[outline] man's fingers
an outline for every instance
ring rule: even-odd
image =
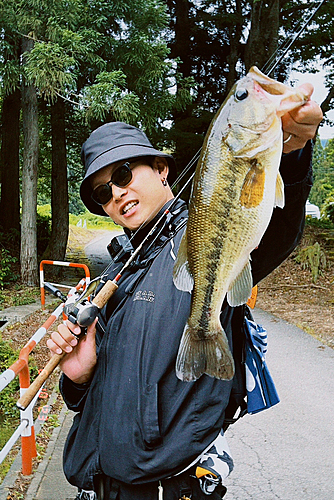
[[[75,337],[65,324],[59,324],[57,331],[51,333],[51,338],[47,340],[47,345],[50,349],[52,351],[60,355],[63,350],[68,353],[71,352],[78,342],[77,338]],[[75,325],[71,324],[72,328]]]
[[[307,101],[305,104],[289,112],[282,116],[283,129],[293,126],[298,126],[299,124],[303,124],[317,127],[323,118],[323,114],[321,109],[319,105],[314,101]]]
[[[301,90],[303,93],[304,94],[310,98],[312,95],[314,90],[314,86],[310,83],[304,83],[299,86],[298,87],[297,89]]]
[[[297,149],[300,149],[304,147],[307,141],[314,138],[318,127],[323,117],[322,111],[319,105],[313,101],[309,100],[303,105],[282,116],[283,140],[283,152],[288,153]],[[302,84],[303,90],[311,94],[313,90],[313,86],[310,84]]]

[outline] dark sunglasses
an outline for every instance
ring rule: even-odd
[[[114,171],[109,182],[98,186],[94,189],[91,195],[92,200],[99,205],[104,205],[109,202],[112,198],[112,183],[118,187],[125,187],[131,182],[132,178],[132,172],[130,168],[130,162],[126,162]]]

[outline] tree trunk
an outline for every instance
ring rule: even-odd
[[[65,128],[65,105],[63,99],[58,99],[55,103],[51,105],[51,120],[52,142],[52,175],[51,200],[52,222],[52,231],[50,240],[47,248],[43,256],[45,258],[55,260],[64,260],[65,256],[68,237],[69,225],[69,214],[68,193],[67,170],[66,141]]]
[[[279,6],[279,0],[271,0],[263,1],[253,0],[251,19],[251,27],[245,52],[245,65],[247,71],[255,64],[260,70],[272,55],[274,54],[278,45],[279,18],[280,7]]]
[[[21,279],[24,284],[30,286],[36,286],[38,282],[37,255],[37,187],[38,165],[39,139],[37,96],[35,87],[27,84],[23,81],[22,90],[22,115],[24,146],[23,153],[22,182],[22,210],[21,233],[21,253],[20,257],[21,265]],[[33,45],[33,40],[24,38],[22,42],[22,53],[32,50]]]
[[[0,213],[0,224],[5,233],[12,229],[16,230],[19,234],[20,226],[20,200],[19,159],[20,121],[21,94],[19,89],[4,97],[2,108],[2,134],[1,157],[1,190]]]
[[[241,0],[236,0],[235,5],[235,15],[236,21],[234,26],[229,29],[229,39],[230,51],[228,56],[227,61],[229,65],[229,71],[227,76],[226,85],[226,91],[229,92],[236,81],[238,76],[236,68],[238,62],[240,57],[240,39],[241,41],[243,27],[242,22],[243,22],[242,15],[242,4]]]

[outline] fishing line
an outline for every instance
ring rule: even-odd
[[[301,35],[309,23],[323,4],[324,4],[326,0],[321,0],[309,16],[302,26],[299,31],[295,34],[290,42],[285,42],[282,47],[278,48],[263,67],[261,71],[269,75],[274,71],[278,65],[284,58],[297,38]],[[276,58],[277,53],[284,47],[283,53],[278,57],[274,63],[270,66],[272,58]],[[286,47],[283,46],[286,45]],[[297,26],[298,28],[298,23]]]
[[[276,59],[278,55],[281,51],[286,49],[287,48],[289,44],[291,39],[303,23],[303,18],[300,18],[298,22],[291,33],[285,39],[280,42],[277,48],[268,59],[267,61],[261,69],[262,72],[267,73],[266,68],[271,66]],[[309,7],[310,9],[314,7],[313,6],[318,4],[318,0],[314,0]],[[269,77],[269,72],[268,75]]]
[[[192,180],[196,172],[193,172],[177,194],[173,199],[167,210],[166,209],[148,234],[137,248],[134,254],[131,255],[130,259],[135,257],[139,253],[137,250],[142,248],[143,244],[147,241],[148,238],[153,232],[172,209]],[[194,156],[189,162],[175,181],[172,186],[172,190],[180,182],[193,166],[197,161],[200,155],[201,147]],[[100,276],[102,277],[107,274],[113,265],[115,260],[121,255],[122,251],[121,249],[116,255],[112,261],[103,271]],[[131,242],[142,228],[145,226],[149,219],[149,216],[131,236],[128,241]]]
[[[293,44],[305,29],[322,5],[324,4],[325,0],[321,0],[309,16],[297,33],[293,37],[291,41],[286,41],[276,50],[263,67],[261,71],[270,74],[283,59]],[[195,174],[194,171],[179,192],[174,198],[170,206],[162,215],[131,256],[123,269],[128,265],[128,262],[132,261],[149,237],[158,226],[163,219],[170,211],[192,180]],[[202,148],[200,148],[183,170],[171,187],[173,190],[176,186],[185,176],[193,166],[198,159]],[[129,243],[133,240],[138,233],[146,224],[149,218],[149,216],[131,236]],[[107,274],[114,262],[112,261],[104,270],[101,276]],[[283,53],[279,56],[273,64],[272,61],[283,48]],[[302,21],[299,21],[295,29],[298,28]],[[116,258],[120,256],[122,251],[120,251],[116,256]],[[313,2],[314,4],[318,2]]]

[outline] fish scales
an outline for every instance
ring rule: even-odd
[[[237,82],[209,127],[196,170],[189,207],[189,218],[187,228],[181,242],[173,275],[175,285],[182,290],[192,291],[191,310],[181,341],[176,364],[176,374],[183,381],[195,380],[204,373],[222,379],[231,379],[234,374],[234,363],[226,335],[219,321],[221,308],[225,296],[232,307],[246,302],[251,293],[252,285],[250,254],[259,243],[270,220],[274,206],[284,207],[283,183],[278,172],[282,148],[282,134],[280,114],[303,104],[306,100],[305,96],[280,83],[270,79],[253,67],[246,77]]]

